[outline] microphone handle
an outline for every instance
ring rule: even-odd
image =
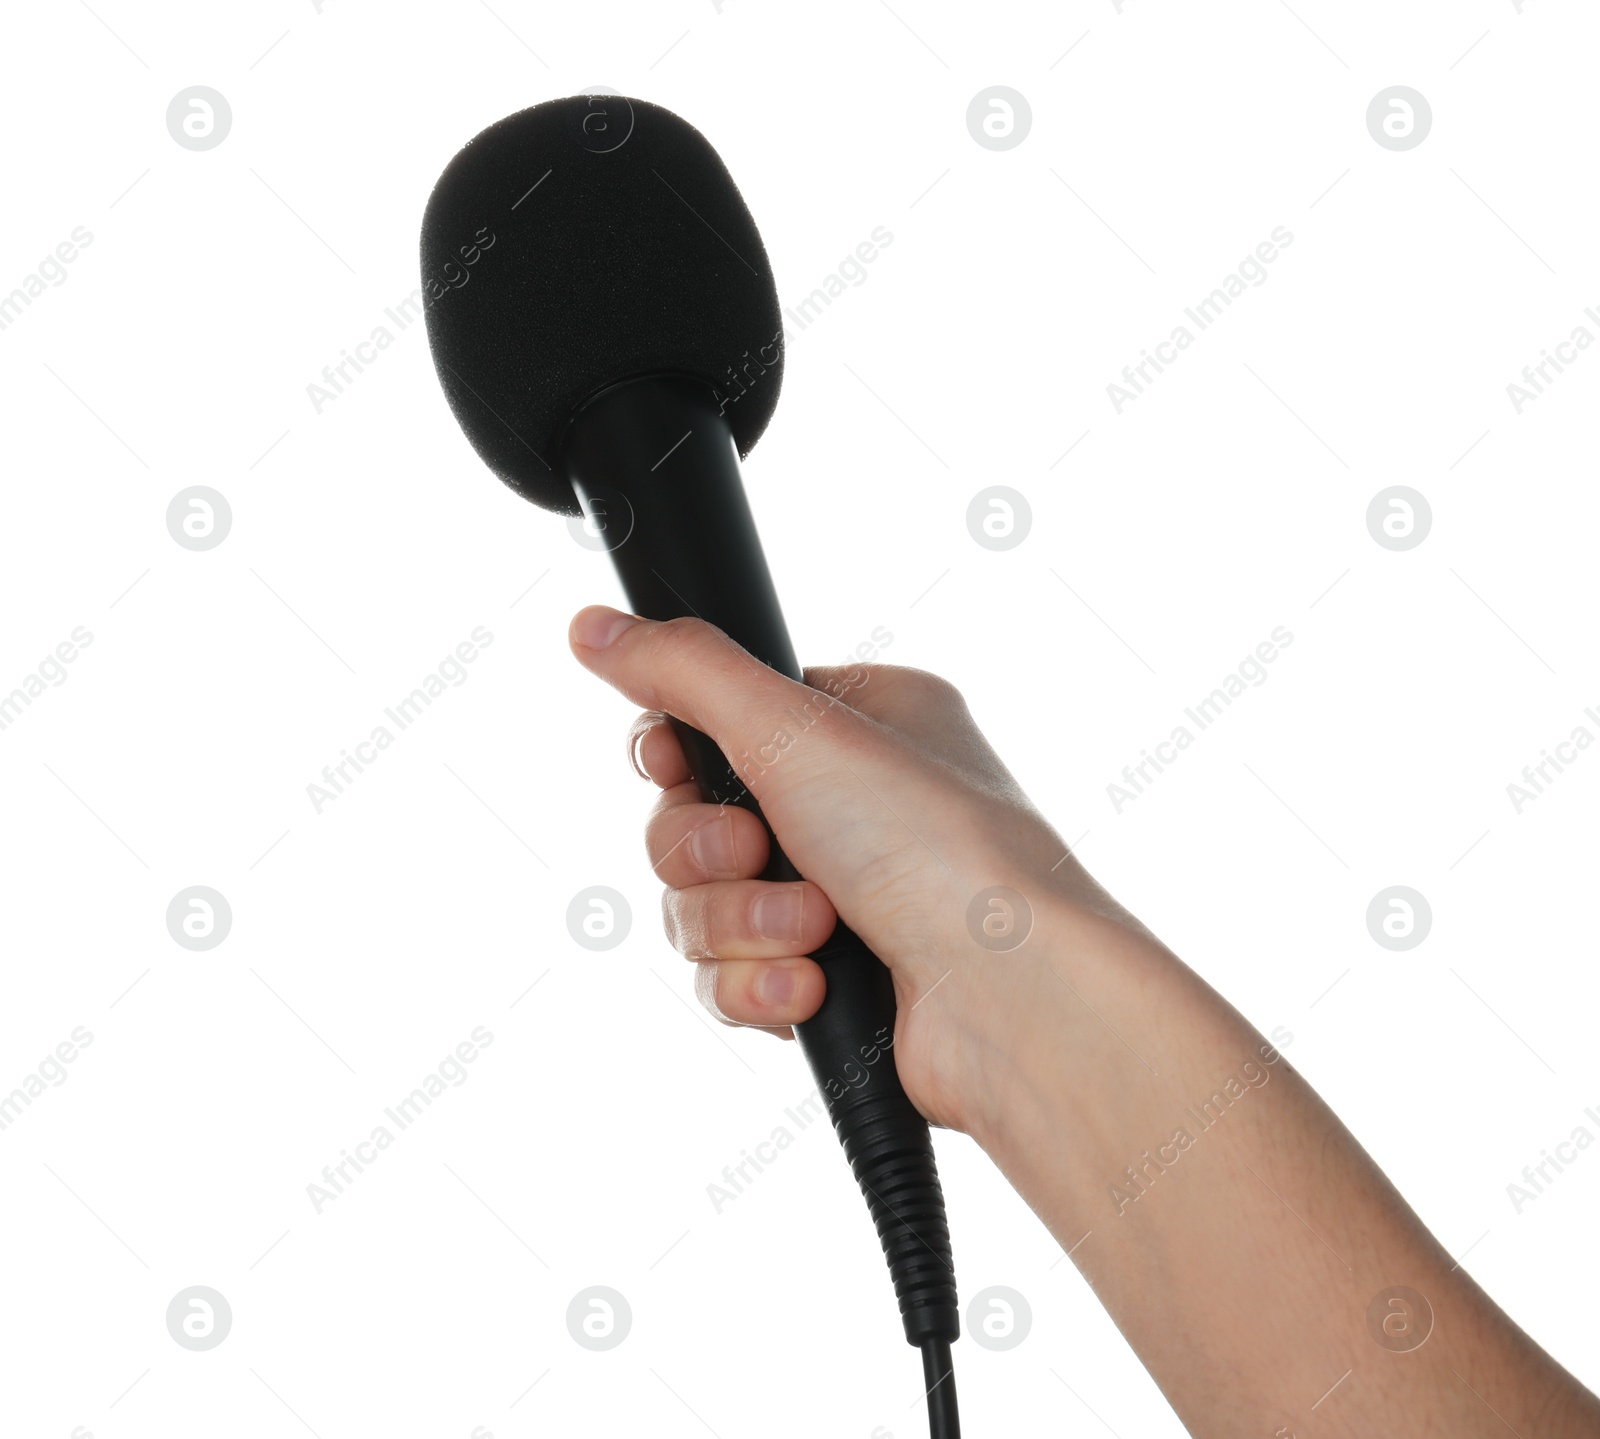
[[[657,621],[694,615],[720,627],[760,661],[796,680],[802,679],[743,487],[735,442],[723,412],[737,397],[721,400],[705,381],[663,373],[624,381],[596,395],[572,417],[560,443],[560,463],[617,569],[632,612]],[[890,971],[842,921],[815,957],[828,983],[823,1006],[795,1032],[878,1229],[910,1344],[954,1340],[959,1332],[958,1303],[945,1207],[927,1124],[903,1091],[894,1060],[895,999]],[[695,777],[707,800],[762,812],[736,769],[706,734],[674,720]],[[780,881],[800,878],[774,837],[763,879]],[[781,765],[784,734],[772,738]],[[796,729],[816,718],[795,715]]]

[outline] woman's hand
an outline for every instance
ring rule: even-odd
[[[1136,927],[1081,870],[1061,839],[1029,802],[976,727],[959,693],[946,681],[917,670],[880,665],[808,669],[804,685],[764,667],[717,629],[694,619],[655,624],[595,606],[575,617],[570,636],[579,661],[647,710],[634,722],[629,741],[637,767],[663,791],[645,832],[651,862],[665,885],[664,918],[671,943],[700,967],[696,991],[710,1010],[727,1023],[768,1028],[782,1034],[817,1011],[826,988],[822,971],[807,955],[825,942],[840,915],[890,967],[897,995],[896,1064],[907,1093],[927,1118],[955,1129],[981,1129],[986,1105],[1004,1096],[1016,1050],[1026,1042],[1030,1017],[1060,1005],[1065,991],[1028,931],[1058,910],[1075,912],[1080,922]],[[704,803],[667,714],[710,734],[754,795],[805,881],[762,882],[770,846],[765,826],[745,809]],[[971,927],[987,918],[992,928],[1014,925],[1015,948],[985,947]],[[1024,905],[990,907],[974,898],[997,886],[1023,896]]]
[[[894,1060],[906,1091],[928,1119],[971,1133],[1051,1229],[1195,1435],[1436,1433],[1483,1439],[1506,1432],[1569,1439],[1600,1434],[1600,1404],[1501,1313],[1419,1221],[1377,1166],[1275,1046],[1098,888],[1020,791],[947,683],[913,670],[877,666],[807,671],[807,685],[779,676],[700,621],[654,624],[594,607],[575,618],[571,637],[581,662],[651,711],[634,725],[636,762],[664,791],[646,834],[652,861],[666,885],[667,933],[701,968],[701,997],[728,1022],[781,1028],[809,1017],[823,998],[823,973],[804,955],[827,939],[837,911],[891,968],[898,1002]],[[702,803],[663,710],[710,734],[744,778],[806,882],[762,883],[768,837],[753,815]],[[1372,1327],[1391,1295],[1423,1296],[1431,1329],[1398,1349]],[[1015,948],[985,943],[983,893],[998,886],[1014,892]]]

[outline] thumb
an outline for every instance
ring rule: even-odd
[[[847,723],[863,718],[837,699],[767,667],[720,630],[700,619],[683,618],[662,622],[649,621],[599,605],[580,610],[571,623],[568,642],[581,664],[640,706],[664,712],[708,734],[759,800],[777,747],[783,753],[825,713]],[[810,766],[786,765],[796,778]]]

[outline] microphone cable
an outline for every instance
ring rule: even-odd
[[[862,1072],[859,1087],[824,1085],[825,1102],[846,1158],[871,1214],[889,1270],[907,1341],[922,1354],[931,1439],[959,1439],[960,1430],[950,1345],[960,1333],[958,1298],[946,1209],[929,1127],[904,1091],[886,1049],[872,1081]],[[830,942],[815,953],[831,988],[817,1017],[795,1026],[796,1038],[816,1074],[826,1074],[827,1029],[814,1028],[832,1000],[860,999],[863,988],[890,989],[889,973],[883,965],[834,967],[836,953],[848,954],[860,941],[841,920]],[[783,857],[785,873],[793,869]]]
[[[940,1338],[930,1338],[923,1341],[921,1348],[924,1376],[926,1384],[930,1439],[960,1439],[960,1425],[950,1342]]]

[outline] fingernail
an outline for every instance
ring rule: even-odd
[[[573,621],[571,634],[575,642],[583,647],[597,650],[607,648],[626,630],[639,622],[638,618],[601,606],[584,609]]]
[[[692,830],[688,843],[690,854],[696,865],[706,872],[721,875],[736,874],[737,864],[731,820],[725,815]]]
[[[756,995],[762,1004],[775,1009],[787,1007],[793,1000],[797,988],[798,978],[793,969],[787,966],[772,966],[764,970],[757,980]]]
[[[797,887],[766,891],[757,898],[753,907],[753,921],[758,934],[768,939],[794,941],[800,940],[803,905],[803,891]]]
[[[648,730],[640,730],[631,735],[628,747],[630,763],[639,777],[648,782],[651,778],[643,763],[642,748]]]

